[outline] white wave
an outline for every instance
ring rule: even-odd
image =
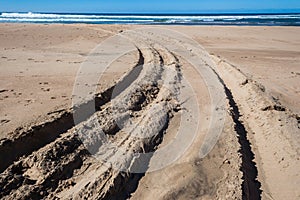
[[[211,19],[253,19],[266,18],[264,19],[271,18],[300,18],[300,14],[282,15],[231,15],[205,16],[171,16],[173,15],[166,16],[162,16],[140,15],[96,15],[74,14],[46,14],[27,12],[29,13],[1,13],[0,17],[7,18],[118,18],[116,19],[123,18],[128,18],[159,19],[173,19],[177,20],[184,19],[191,19],[189,20],[198,19],[202,19],[206,20]]]
[[[137,15],[99,15],[93,14],[89,15],[85,14],[55,14],[35,13],[29,12],[27,13],[1,13],[0,17],[0,21],[13,22],[84,22],[95,22],[128,23],[126,22],[135,23],[145,23],[149,22],[158,23],[186,23],[201,22],[228,21],[232,21],[252,19],[265,19],[263,20],[272,19],[300,19],[300,14],[294,14],[284,15],[280,14],[276,15],[237,15],[199,16],[174,16],[170,15],[166,16]]]
[[[48,19],[42,18],[38,19],[24,18],[0,18],[0,21],[9,22],[121,22],[152,22],[155,20],[134,20],[122,19],[118,20],[108,19],[70,19],[72,18],[66,19]]]

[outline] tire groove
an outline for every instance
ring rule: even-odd
[[[232,119],[234,123],[234,128],[238,136],[238,141],[240,145],[240,151],[242,159],[241,170],[243,174],[242,179],[243,179],[242,188],[242,199],[248,200],[257,199],[261,199],[262,190],[261,189],[261,183],[257,179],[258,175],[258,171],[256,165],[257,164],[253,161],[255,155],[252,150],[250,142],[247,136],[247,131],[240,119],[240,112],[238,107],[230,90],[225,83],[217,73],[214,69],[212,69],[217,76],[219,80],[222,84],[224,88],[230,107],[230,112]]]
[[[28,131],[24,130],[20,132],[17,129],[14,133],[14,135],[19,135],[18,137],[11,139],[7,139],[0,141],[0,163],[2,163],[0,166],[0,174],[10,165],[15,161],[22,156],[26,156],[39,149],[51,142],[52,142],[63,133],[75,126],[74,120],[74,115],[79,116],[79,112],[81,117],[77,119],[82,122],[90,117],[94,113],[86,113],[87,108],[91,106],[95,106],[95,110],[99,111],[101,106],[102,106],[109,102],[115,87],[115,85],[96,95],[95,99],[87,102],[77,107],[72,111],[65,110],[61,112],[59,117],[51,121],[30,127]],[[144,61],[144,58],[139,48],[139,58],[138,62],[131,71],[127,74],[131,80],[132,75],[131,73],[134,69],[134,73],[139,74]],[[126,75],[121,81],[128,79]]]

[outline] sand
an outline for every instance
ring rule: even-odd
[[[300,51],[300,29],[296,27],[258,27],[180,26],[66,25],[0,24],[0,77],[0,134],[0,189],[0,197],[4,199],[51,199],[55,198],[68,199],[80,198],[99,199],[255,199],[296,199],[300,197],[299,157],[300,73],[299,69]],[[86,84],[100,76],[100,72],[82,74],[84,82],[78,82],[78,69],[89,61],[96,67],[109,63],[112,58],[116,58],[102,76],[100,83]],[[220,133],[215,141],[212,151],[200,148],[212,129]],[[74,85],[87,91],[95,89],[94,101],[78,98]],[[136,153],[154,152],[154,156],[145,160],[141,170]],[[159,170],[151,170],[158,166],[157,162],[170,159],[179,152],[181,156]],[[96,45],[109,40],[100,62],[97,55],[102,55]],[[158,153],[173,142],[175,148],[163,155]],[[84,112],[89,104],[96,102],[95,113]],[[123,39],[106,40],[119,33],[128,40],[124,43]],[[198,42],[201,46],[195,46],[178,33]],[[211,98],[219,100],[215,108]],[[188,147],[185,151],[180,152],[184,145]],[[71,108],[75,100],[78,107]],[[93,136],[103,131],[101,137]],[[129,51],[119,56],[124,49]],[[177,132],[184,133],[182,138]],[[115,98],[110,100],[112,93]],[[135,135],[130,138],[128,133]],[[173,31],[162,30],[166,28]]]

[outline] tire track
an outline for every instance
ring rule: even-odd
[[[127,189],[121,188],[117,182],[127,182],[137,178],[128,173],[118,172],[113,172],[112,167],[108,168],[104,165],[94,161],[85,148],[94,149],[92,153],[101,154],[101,148],[107,151],[104,144],[110,140],[118,144],[118,148],[123,147],[126,151],[126,156],[118,154],[115,150],[110,156],[106,151],[104,155],[114,163],[119,160],[124,160],[121,164],[126,167],[134,165],[134,161],[133,152],[142,152],[149,151],[159,144],[170,119],[169,113],[178,107],[174,94],[178,89],[171,83],[178,82],[178,66],[173,61],[167,64],[168,70],[164,73],[163,61],[168,62],[168,60],[163,60],[161,54],[155,48],[150,52],[145,52],[145,50],[140,50],[148,61],[154,65],[147,66],[144,65],[138,76],[134,76],[135,80],[131,81],[127,88],[118,93],[111,102],[105,101],[104,109],[99,111],[88,119],[64,133],[58,134],[55,140],[47,144],[40,145],[37,151],[28,156],[21,159],[7,168],[1,175],[0,182],[1,189],[0,196],[6,199],[23,197],[21,198],[39,199],[44,197],[52,198],[62,191],[65,199],[71,194],[65,194],[66,187],[71,188],[74,183],[70,178],[77,177],[81,177],[81,182],[76,184],[74,188],[78,187],[75,192],[70,193],[76,197],[87,197],[108,198],[111,196],[122,193],[128,193]],[[142,138],[131,139],[128,134],[121,133],[123,129],[135,132],[135,136],[141,134]],[[93,138],[93,133],[103,130],[105,138]],[[161,89],[157,81],[165,79],[169,87]],[[79,138],[84,136],[86,138],[90,133],[89,143],[83,146]],[[139,126],[134,127],[130,126],[136,119]],[[100,124],[101,130],[95,126],[96,122]],[[97,193],[98,189],[101,189],[102,193]],[[144,139],[145,135],[152,137]],[[129,116],[136,116],[131,120]],[[165,53],[168,57],[173,55]],[[96,179],[95,174],[100,174]],[[122,123],[116,123],[116,120]],[[117,120],[113,116],[117,116]]]
[[[210,68],[215,74],[219,80],[219,82],[223,85],[227,99],[228,99],[232,118],[234,125],[235,130],[238,136],[238,140],[241,148],[240,151],[242,159],[241,168],[243,175],[242,180],[243,178],[242,189],[242,199],[261,199],[262,190],[261,189],[261,183],[257,180],[258,176],[258,170],[255,162],[253,161],[255,156],[253,150],[252,152],[250,141],[248,140],[246,128],[240,120],[240,112],[238,107],[230,90],[222,79],[212,66],[215,66],[210,62],[206,62],[209,60],[205,60],[205,56],[201,56],[202,60],[204,58],[203,62],[207,64],[205,65]],[[178,43],[182,47],[191,50],[189,51],[194,51],[200,55],[203,53],[199,52],[199,49],[195,49],[187,43],[182,43],[179,41],[172,41]],[[160,36],[162,39],[164,37]]]
[[[218,81],[224,89],[222,92],[226,94],[226,98],[228,99],[231,112],[232,119],[234,123],[235,130],[238,136],[238,140],[241,148],[240,150],[242,161],[240,170],[242,171],[243,175],[243,182],[241,187],[243,194],[242,199],[260,199],[262,192],[261,187],[261,183],[257,179],[258,175],[258,171],[256,165],[254,161],[254,154],[251,148],[251,144],[247,137],[247,133],[246,129],[242,123],[239,119],[240,115],[239,109],[230,90],[226,85],[224,81],[222,80],[213,67],[215,65],[207,59],[203,49],[195,47],[187,42],[182,42],[182,41],[171,38],[163,33],[159,35],[155,33],[155,40],[163,45],[168,44],[173,44],[174,48],[172,49],[181,49],[183,48],[189,51],[193,54],[201,56],[197,58],[204,63],[206,67],[210,68],[215,75]],[[153,38],[153,33],[145,31],[141,32],[149,38]]]
[[[112,151],[110,155],[107,152],[107,148],[104,148],[103,156],[105,156],[104,161],[106,158],[106,163],[110,163],[113,165],[116,161],[122,159],[121,164],[125,165],[124,169],[132,165],[134,160],[132,152],[143,152],[153,150],[153,147],[160,143],[160,141],[162,138],[162,134],[167,126],[168,120],[161,120],[167,117],[169,111],[161,111],[161,109],[166,109],[169,107],[165,105],[160,106],[160,109],[156,109],[158,108],[150,105],[146,105],[148,106],[140,112],[146,113],[141,115],[145,119],[140,120],[139,124],[142,130],[134,127],[132,131],[143,135],[143,130],[145,130],[152,132],[150,135],[155,134],[150,139],[148,138],[145,140],[138,139],[134,139],[130,138],[128,131],[119,133],[113,139],[117,144],[118,151]],[[81,188],[76,187],[71,190],[68,194],[84,197],[92,197],[90,195],[96,195],[91,198],[101,199],[126,198],[130,192],[130,188],[134,188],[137,182],[142,175],[138,174],[133,174],[121,172],[115,172],[113,168],[103,169],[99,168],[96,173],[101,175],[96,178],[92,179],[93,174],[95,174],[94,168],[88,173],[84,175],[89,178],[85,180],[81,180],[80,186],[88,185],[88,188]],[[153,129],[153,123],[157,127],[155,120],[160,121],[165,121],[165,123],[160,124],[161,127],[157,129]],[[99,190],[104,192],[99,192],[95,194],[90,194],[93,189],[91,188],[99,188]],[[120,154],[120,149],[124,148],[126,152],[124,154]],[[130,181],[129,187],[121,188],[120,186],[128,184]],[[62,197],[71,199],[75,197],[73,196],[66,197],[67,195]],[[111,172],[109,176],[105,175],[109,172],[107,171]],[[166,94],[160,92],[158,94]],[[160,97],[157,101],[161,101]],[[90,180],[95,180],[91,183]],[[156,104],[154,101],[152,104]],[[162,131],[156,131],[160,129]],[[153,120],[153,115],[155,117]],[[117,187],[115,182],[117,182]]]
[[[130,72],[123,77],[119,82],[119,83],[107,89],[103,92],[95,95],[95,99],[84,103],[76,107],[72,110],[60,110],[56,116],[50,120],[40,124],[20,130],[16,130],[12,135],[11,139],[5,139],[0,141],[0,162],[2,163],[0,167],[0,173],[4,171],[9,165],[22,156],[26,156],[53,141],[63,133],[75,126],[73,118],[74,115],[80,115],[80,119],[77,120],[84,121],[94,113],[87,113],[86,111],[88,107],[95,105],[95,110],[99,111],[103,105],[107,103],[111,100],[112,94],[116,86],[123,85],[125,82],[128,86],[133,79],[138,76],[141,71],[144,62],[144,58],[140,50],[138,48],[139,54],[139,59],[137,63]]]
[[[247,136],[248,134],[244,125],[240,120],[240,112],[238,107],[230,90],[226,85],[224,81],[218,75],[220,82],[223,84],[225,92],[229,102],[230,108],[230,114],[234,123],[234,128],[238,136],[238,141],[240,145],[240,151],[242,159],[241,170],[243,174],[242,180],[243,178],[242,189],[242,199],[250,200],[253,199],[261,199],[261,194],[262,192],[261,187],[261,183],[257,180],[258,176],[258,171],[256,165],[254,161],[254,154],[251,148],[250,142]],[[215,70],[213,71],[217,74]]]

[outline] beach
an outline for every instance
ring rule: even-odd
[[[180,26],[68,24],[25,24],[1,23],[0,28],[0,114],[0,160],[2,164],[0,171],[0,195],[3,199],[22,198],[72,199],[77,198],[106,199],[243,199],[298,199],[300,195],[299,157],[300,89],[300,29],[296,27],[262,26]],[[127,160],[132,160],[136,152],[156,152],[175,140],[183,122],[184,133],[194,133],[193,140],[179,157],[162,169],[136,174],[129,170],[118,170],[111,166],[128,166]],[[86,151],[85,141],[92,146],[98,141],[91,136],[86,141],[79,140],[81,132],[88,135],[100,130],[92,125],[97,119],[107,138],[100,140],[115,143],[125,150],[124,154],[113,153],[98,146],[97,154],[108,159],[111,167],[99,162]],[[89,63],[109,63],[109,67],[101,75],[101,80],[93,85],[89,84],[98,74],[86,74],[86,82],[79,82],[83,66]],[[94,114],[80,115],[85,105],[89,105],[89,99],[77,99],[80,84],[87,84],[81,87],[94,92]],[[210,152],[200,158],[202,145],[210,129],[221,131]],[[128,138],[125,133],[127,125],[137,121],[142,128],[132,130],[137,136]],[[116,92],[114,102],[109,98],[117,87],[126,81],[127,86]],[[120,38],[110,39],[122,34],[127,38],[126,43]],[[131,50],[119,55],[117,50]],[[116,123],[120,118],[122,125],[117,128]],[[151,159],[146,162],[152,166],[155,159]],[[79,114],[78,122],[71,113]],[[149,134],[150,139],[138,135]],[[124,107],[124,112],[114,108]],[[98,51],[103,46],[105,53]],[[101,45],[108,41],[110,45]]]

